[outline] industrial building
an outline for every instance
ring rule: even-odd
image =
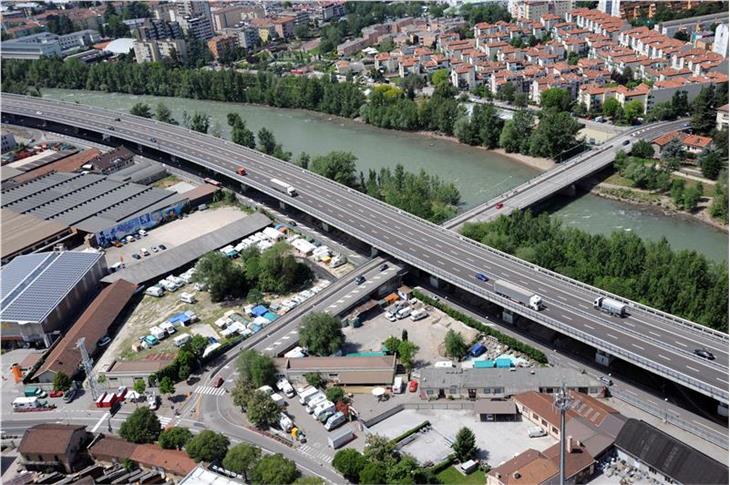
[[[490,399],[500,399],[528,391],[536,391],[550,394],[556,392],[564,384],[566,388],[594,396],[602,395],[605,387],[593,377],[568,368],[476,368],[472,369],[427,367],[421,370],[421,391],[425,393],[429,399],[447,398]]]
[[[98,252],[85,252],[59,251],[18,256],[3,267],[0,273],[2,297],[0,304],[0,320],[3,330],[1,339],[3,347],[14,347],[26,345],[48,347],[67,330],[69,325],[88,301],[98,292],[99,281],[107,272],[104,256]]]
[[[302,380],[305,374],[314,372],[319,374],[329,381],[341,385],[392,385],[395,376],[396,360],[394,355],[387,356],[332,357],[279,358],[274,361],[279,374],[290,380]]]

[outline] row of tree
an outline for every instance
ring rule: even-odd
[[[195,461],[221,465],[229,471],[243,475],[247,483],[260,484],[323,483],[319,480],[313,481],[298,481],[299,473],[294,462],[278,454],[262,456],[261,449],[245,443],[241,443],[229,448],[231,442],[227,436],[210,430],[204,430],[194,435],[185,427],[173,427],[163,431],[157,415],[145,406],[137,409],[122,423],[119,433],[122,438],[135,443],[152,443],[157,441],[161,448],[183,450]]]
[[[665,238],[658,241],[646,241],[633,234],[617,231],[609,235],[591,234],[572,228],[564,228],[559,221],[543,213],[537,216],[528,211],[516,213],[489,223],[466,224],[462,232],[466,236],[544,267],[619,295],[722,331],[728,331],[728,267],[713,263],[697,252],[684,250],[674,252]]]
[[[262,253],[254,246],[242,252],[238,261],[232,260],[218,251],[209,252],[196,263],[195,281],[207,283],[212,301],[220,301],[227,297],[239,297],[248,296],[249,300],[255,301],[261,298],[261,292],[269,292],[281,294],[296,290],[312,279],[311,269],[305,264],[297,261],[288,251],[287,246],[280,242]]]
[[[687,93],[683,91],[676,92],[670,101],[657,103],[647,114],[647,121],[661,121],[672,120],[686,116],[691,115],[690,126],[695,134],[704,135],[712,135],[716,129],[716,112],[718,108],[728,103],[728,83],[723,83],[716,86],[711,84],[702,88],[690,104],[688,100]]]

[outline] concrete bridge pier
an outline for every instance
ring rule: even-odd
[[[603,366],[608,367],[613,360],[614,358],[613,356],[606,353],[600,350],[596,350],[595,358],[595,362]]]
[[[379,252],[379,251],[377,248],[373,247],[371,247],[370,250],[371,257],[374,258],[378,256]]]
[[[440,286],[440,282],[438,278],[434,276],[429,276],[429,282],[431,286],[435,288],[439,288]]]
[[[721,416],[728,417],[728,404],[722,402],[718,402],[717,409],[717,414]]]
[[[560,194],[563,195],[572,197],[576,195],[577,192],[575,184],[571,184],[560,191]]]
[[[321,225],[322,230],[326,232],[328,232],[330,231],[330,227],[329,226],[326,222],[322,222]]]
[[[518,317],[519,319],[519,315],[515,315],[512,311],[505,308],[502,312],[502,320],[510,324],[516,324]]]
[[[280,200],[278,205],[281,210],[286,210],[287,208],[286,204],[282,201]]]

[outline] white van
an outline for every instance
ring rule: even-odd
[[[290,417],[284,413],[280,413],[279,426],[284,432],[290,432],[293,427],[294,424]]]
[[[36,395],[31,397],[19,397],[15,399],[12,403],[13,409],[14,411],[18,410],[22,410],[37,409],[44,406],[45,401],[40,400]]]
[[[286,378],[280,378],[277,382],[276,386],[278,390],[282,392],[289,398],[294,397],[295,393],[294,389]]]
[[[408,317],[411,313],[411,307],[409,306],[399,310],[397,313],[397,317],[398,319],[402,319]]]
[[[167,332],[161,328],[156,326],[154,326],[149,329],[150,334],[159,340],[166,338],[167,334]]]
[[[310,398],[306,404],[305,409],[307,413],[312,414],[317,406],[323,402],[327,401],[325,394],[321,392],[319,392]]]
[[[262,392],[263,392],[269,396],[271,396],[274,392],[273,388],[267,385],[263,386],[262,386],[256,390]]]
[[[320,416],[325,413],[335,413],[335,405],[333,402],[326,400],[318,404],[313,410],[313,417],[318,420]]]
[[[417,321],[425,318],[429,315],[428,314],[423,308],[419,308],[411,313],[410,317],[412,321]]]
[[[324,426],[327,431],[330,431],[336,428],[345,423],[346,419],[345,414],[341,412],[337,412],[328,419]]]
[[[145,294],[148,295],[152,296],[159,297],[163,296],[165,291],[164,289],[158,286],[151,286],[145,290]]]
[[[434,363],[434,367],[437,368],[454,368],[455,366],[453,362],[451,361],[439,361]]]
[[[185,303],[192,304],[196,302],[197,301],[194,295],[189,293],[184,292],[180,294],[179,299],[181,301]]]
[[[191,340],[192,338],[190,334],[184,334],[174,338],[174,345],[177,347],[181,347]]]
[[[125,263],[121,262],[117,262],[110,266],[110,270],[113,272],[117,272],[126,267]]]
[[[318,389],[312,386],[307,386],[298,392],[299,396],[299,400],[300,404],[305,405],[310,397],[318,393]]]
[[[538,426],[536,426],[528,429],[528,435],[531,439],[532,438],[542,437],[547,435],[546,431],[542,428]]]
[[[176,331],[174,327],[169,321],[165,321],[158,326],[163,330],[169,335],[173,335]]]
[[[403,389],[403,379],[401,376],[397,376],[396,378],[395,376],[394,382],[392,387],[393,391],[394,394],[398,394],[402,393]]]

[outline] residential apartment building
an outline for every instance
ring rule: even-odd
[[[729,126],[730,120],[728,112],[728,104],[717,108],[716,123],[717,130],[728,130]]]
[[[213,10],[211,12],[213,28],[216,32],[220,32],[227,28],[233,27],[240,23],[243,18],[244,8],[240,6],[231,6]]]
[[[222,30],[223,35],[233,36],[237,37],[237,45],[245,49],[250,50],[256,48],[260,43],[259,30],[254,27],[246,25],[239,25],[239,26],[228,28]]]
[[[201,40],[207,40],[211,38],[215,35],[212,26],[210,17],[203,16],[193,17],[186,16],[179,21],[184,31],[191,37]]]
[[[179,60],[185,59],[186,55],[186,42],[182,39],[167,39],[163,40],[135,41],[134,46],[135,59],[137,63],[152,62],[158,62],[166,58],[175,58]]]
[[[207,44],[208,48],[212,55],[216,61],[224,52],[229,51],[235,49],[238,45],[238,39],[236,36],[222,35],[218,35],[209,40]]]
[[[539,21],[542,16],[550,13],[562,18],[569,11],[574,7],[574,0],[545,0],[541,1],[527,0],[509,0],[507,7],[512,17],[516,19],[523,19]]]
[[[722,23],[717,26],[714,33],[714,39],[712,47],[712,52],[720,55],[726,58],[730,55],[729,51],[730,41],[730,28],[728,23]]]
[[[1,45],[1,52],[2,58],[9,59],[36,59],[43,57],[63,56],[64,51],[91,46],[101,40],[100,34],[96,31],[92,30],[86,30],[64,35],[58,35],[46,32],[41,33],[4,41]]]
[[[270,20],[273,26],[277,36],[282,39],[288,39],[294,36],[296,18],[289,16],[282,16]]]
[[[183,31],[178,22],[155,19],[145,19],[144,23],[133,30],[133,34],[136,39],[141,41],[167,39],[182,39],[184,36]]]

